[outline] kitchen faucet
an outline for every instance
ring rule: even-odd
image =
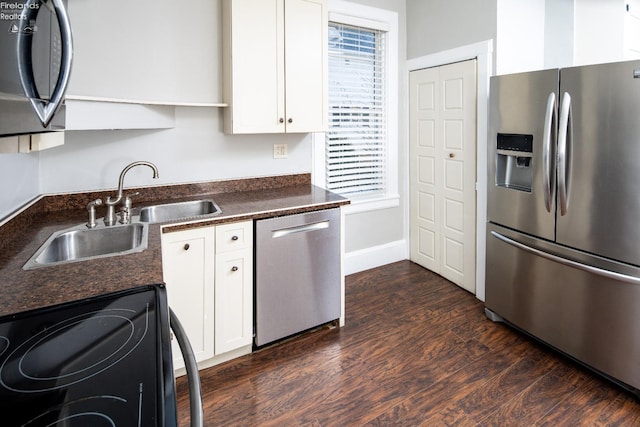
[[[130,223],[131,199],[129,196],[123,196],[124,177],[127,172],[134,167],[139,166],[149,166],[153,171],[153,178],[156,179],[160,176],[157,168],[153,163],[145,161],[137,161],[126,166],[120,173],[117,192],[115,198],[108,196],[106,199],[105,204],[107,207],[107,211],[105,215],[104,222],[107,227],[115,224],[117,220],[115,210],[115,206],[120,203],[122,203],[121,214],[121,218],[120,222],[125,223]]]

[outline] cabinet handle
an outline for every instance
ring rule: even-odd
[[[238,268],[237,266],[233,266],[231,269],[231,271],[235,272],[236,270],[237,272]]]
[[[279,118],[279,123],[284,123],[284,118]]]
[[[291,118],[289,118],[288,121],[288,123],[293,123],[293,119]]]
[[[236,235],[235,235],[231,237],[232,242],[233,241],[236,241],[240,238]]]
[[[184,245],[184,250],[187,251],[185,250],[189,250],[190,246],[191,245],[187,243]]]

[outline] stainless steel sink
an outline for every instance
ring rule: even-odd
[[[207,215],[216,215],[221,213],[221,210],[213,200],[197,200],[195,201],[181,202],[149,206],[141,208],[139,215],[139,221],[144,222],[153,223],[192,218]]]
[[[89,229],[82,225],[54,233],[47,240],[30,259],[23,268],[28,269],[98,258],[139,252],[147,248],[148,242],[148,232],[146,224],[138,223]]]

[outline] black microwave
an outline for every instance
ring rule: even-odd
[[[69,18],[66,8],[66,0],[0,0],[0,136],[6,136],[44,132],[65,129],[64,98],[70,75],[72,60],[72,36]]]

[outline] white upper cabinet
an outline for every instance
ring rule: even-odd
[[[229,133],[305,133],[326,130],[327,114],[327,4],[325,0],[223,0],[223,66],[224,100],[228,105],[224,113],[224,132]]]
[[[215,105],[221,103],[221,0],[190,0],[186,2],[163,0],[68,0],[68,8],[72,25],[74,41],[74,60],[70,84],[67,94],[69,99],[92,99],[157,104],[180,105]]]

